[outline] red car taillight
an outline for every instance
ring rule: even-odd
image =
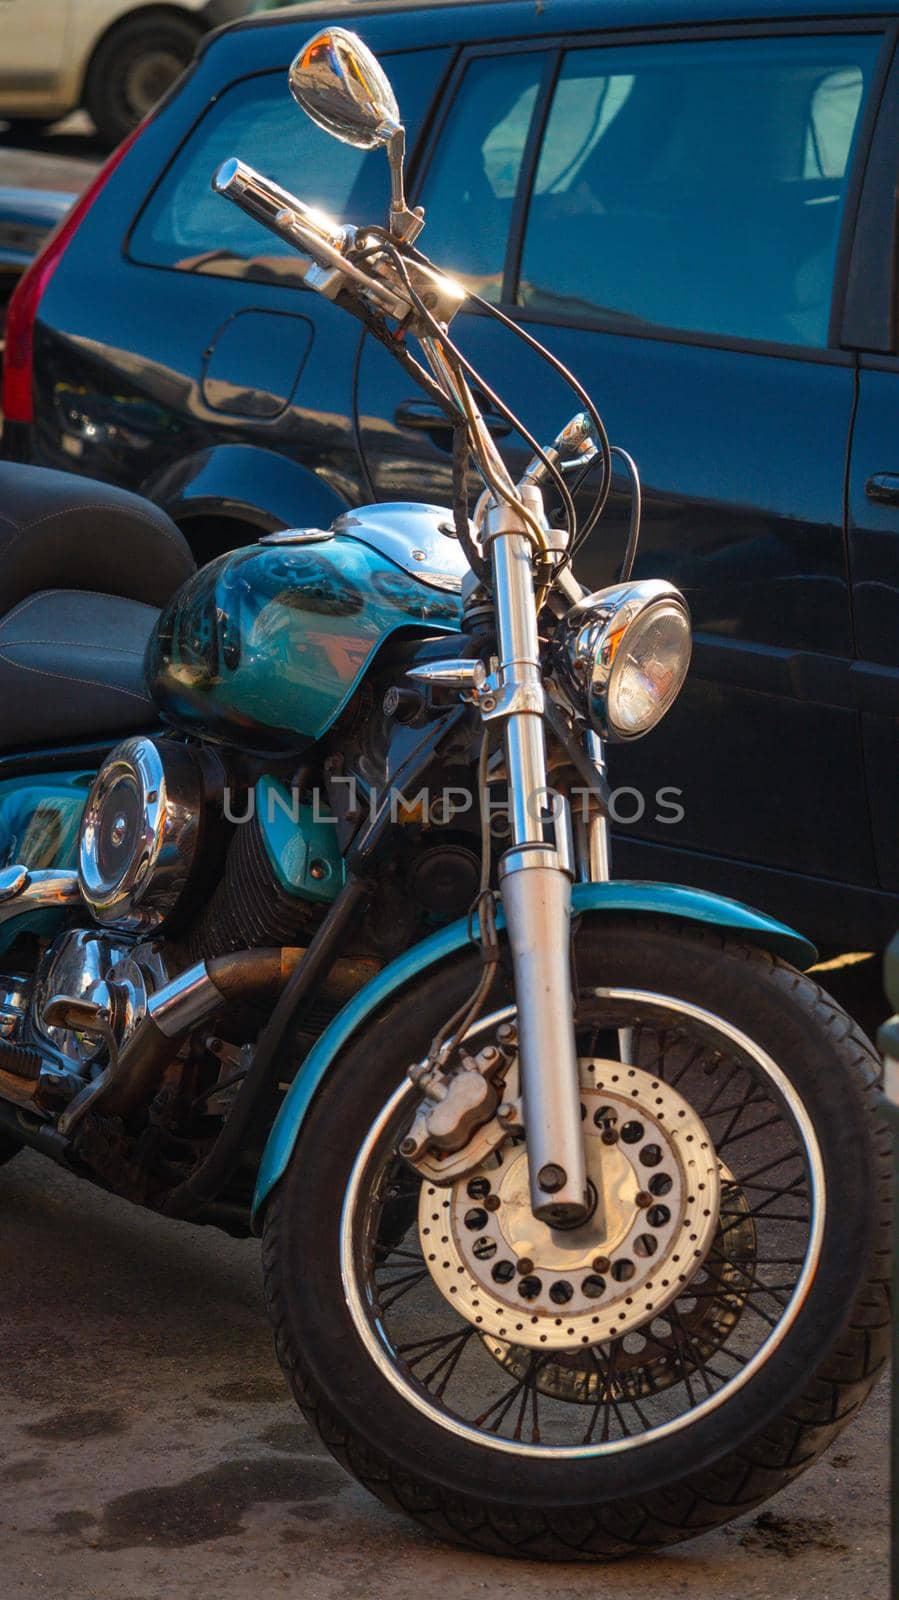
[[[118,147],[66,216],[51,234],[41,251],[22,276],[9,302],[6,323],[6,343],[3,366],[2,409],[5,419],[14,422],[30,423],[34,419],[33,396],[33,331],[40,303],[53,273],[81,223],[107,182],[133,145],[144,126],[141,122]]]

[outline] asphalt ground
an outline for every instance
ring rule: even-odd
[[[674,1600],[680,1596],[739,1600],[887,1600],[888,1388],[882,1383],[863,1412],[819,1464],[761,1510],[674,1551],[599,1568],[496,1560],[440,1544],[369,1497],[337,1467],[298,1412],[278,1370],[262,1302],[258,1245],[148,1214],[74,1179],[30,1152],[0,1169],[0,1590],[3,1600],[274,1600],[287,1594],[325,1600],[351,1595],[366,1600],[469,1600],[485,1592],[494,1600]],[[869,1023],[881,1009],[873,965],[850,964],[829,974]]]

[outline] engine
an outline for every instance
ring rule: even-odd
[[[321,750],[320,765],[279,777],[276,759],[228,755],[177,737],[130,737],[112,751],[92,782],[83,811],[77,843],[78,886],[86,915],[41,951],[33,977],[0,977],[0,1066],[8,1098],[8,1076],[23,1078],[23,1104],[32,1100],[38,1078],[40,1105],[67,1104],[82,1082],[129,1045],[157,994],[195,965],[241,952],[305,948],[345,880],[344,854],[435,714],[424,698],[394,691],[405,660],[385,664],[380,678],[363,686]],[[378,888],[343,953],[360,976],[444,922],[464,915],[476,895],[479,881],[478,825],[469,796],[471,751],[462,731],[458,741],[429,774],[430,799],[416,793],[400,806],[387,853],[379,863]],[[306,1008],[313,1037],[343,999],[321,993]],[[444,804],[445,796],[463,797],[459,815]],[[24,1053],[12,1062],[9,1049]]]
[[[79,845],[79,878],[83,897],[98,924],[132,933],[182,935],[193,960],[247,948],[304,943],[321,918],[321,901],[333,898],[338,876],[335,861],[316,862],[317,876],[303,877],[304,808],[269,778],[259,779],[228,811],[234,822],[225,818],[226,777],[215,757],[183,742],[142,737],[126,741],[114,750],[98,774],[85,809]],[[293,829],[291,872],[278,871],[277,847],[286,820]]]
[[[230,785],[223,763],[214,753],[177,739],[136,737],[117,745],[97,773],[84,806],[76,847],[81,898],[94,923],[60,933],[40,957],[34,977],[0,977],[0,1040],[58,1062],[60,1096],[71,1093],[71,1072],[85,1073],[108,1046],[109,1034],[121,1051],[146,1014],[149,998],[191,963],[245,949],[306,945],[342,880],[337,842],[314,838],[305,807],[290,815],[288,790],[270,777],[258,778],[252,766]],[[98,1008],[108,1026],[107,1037],[55,1021],[53,1001],[61,997]],[[52,1075],[42,1069],[41,1083],[52,1092]]]

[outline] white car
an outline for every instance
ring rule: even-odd
[[[84,106],[108,145],[117,144],[162,95],[189,62],[203,32],[249,12],[253,0],[177,0],[162,7],[140,0],[0,0],[0,118],[15,125],[46,126],[73,110]]]

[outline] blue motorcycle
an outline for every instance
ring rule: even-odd
[[[803,971],[815,958],[804,938],[746,906],[687,889],[611,877],[605,747],[646,736],[677,699],[691,658],[689,608],[671,583],[634,578],[640,481],[576,379],[500,311],[445,274],[416,248],[425,217],[405,201],[401,113],[379,64],[352,33],[329,27],[307,43],[290,70],[291,93],[318,125],[354,146],[387,148],[392,184],[387,225],[340,226],[234,158],[220,166],[213,187],[295,248],[306,285],[364,323],[450,420],[455,438],[453,506],[379,505],[346,512],[329,527],[276,531],[196,572],[180,534],[152,505],[67,475],[2,467],[0,541],[0,852],[0,1135],[4,1159],[29,1145],[86,1180],[169,1216],[262,1235],[267,1300],[281,1363],[297,1401],[332,1452],[374,1493],[442,1534],[488,1551],[559,1559],[608,1557],[686,1539],[758,1504],[814,1461],[864,1401],[886,1358],[887,1158],[873,1117],[879,1063],[848,1017]],[[577,413],[551,445],[540,445],[452,339],[453,316],[472,302],[541,354],[577,396]],[[588,595],[574,576],[579,546],[599,528],[616,461],[632,483],[632,519],[618,583]],[[479,408],[486,403],[529,443],[531,465],[515,483]]]

